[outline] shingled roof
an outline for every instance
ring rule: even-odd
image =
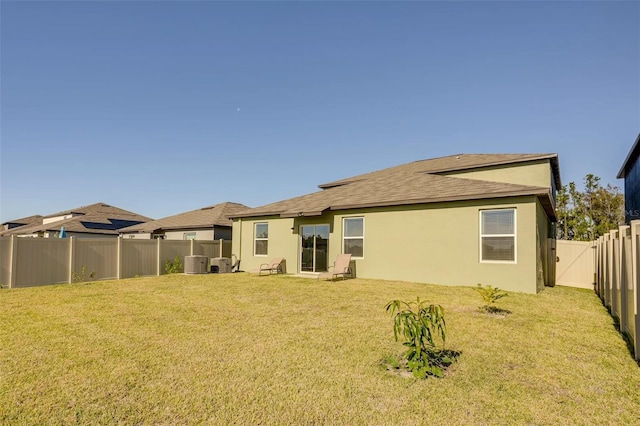
[[[26,235],[49,231],[58,231],[62,225],[67,232],[72,232],[89,234],[112,235],[118,235],[118,230],[124,227],[152,220],[153,219],[104,203],[97,203],[64,211],[42,217],[38,224],[17,227],[3,232],[0,235],[9,235],[13,234]],[[72,215],[72,217],[44,224],[43,221],[57,217],[67,216]]]
[[[211,228],[214,226],[221,226],[232,227],[232,222],[227,216],[240,211],[250,208],[241,204],[230,202],[222,203],[178,214],[145,223],[124,228],[119,231],[123,233],[137,232],[142,233],[152,233],[158,231],[177,229],[184,229]]]
[[[2,231],[7,231],[5,230],[14,229],[23,226],[28,226],[32,225],[41,224],[44,216],[38,215],[33,215],[28,217],[17,219],[12,220],[2,223],[3,228]]]
[[[360,208],[404,205],[532,195],[538,197],[548,216],[555,221],[555,211],[550,188],[462,178],[436,174],[448,171],[461,170],[545,159],[550,159],[557,169],[557,154],[513,154],[495,155],[477,154],[467,155],[460,155],[414,162],[321,185],[324,190],[236,213],[233,217],[251,217],[273,215],[284,217],[309,216],[319,215],[328,210],[340,210]],[[559,181],[559,174],[554,171]]]
[[[416,161],[348,178],[319,185],[320,188],[324,189],[342,185],[376,176],[384,176],[388,179],[394,179],[396,174],[405,172],[438,174],[473,169],[479,169],[490,167],[542,160],[550,160],[554,176],[555,183],[557,188],[561,187],[558,159],[557,154],[458,154],[449,156]]]

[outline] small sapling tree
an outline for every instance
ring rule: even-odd
[[[418,378],[425,378],[429,376],[444,377],[444,371],[453,361],[454,352],[443,350],[446,339],[446,324],[444,316],[444,309],[439,305],[430,304],[417,298],[416,302],[405,302],[398,300],[393,300],[386,305],[386,311],[392,315],[394,324],[393,328],[395,340],[404,339],[403,345],[408,348],[405,354],[406,367]]]

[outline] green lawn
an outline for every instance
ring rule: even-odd
[[[383,425],[442,424],[446,425],[493,424],[640,424],[640,370],[596,295],[590,291],[559,287],[546,289],[538,295],[512,294],[498,303],[513,313],[504,318],[479,313],[480,297],[473,289],[357,279],[331,283],[292,277],[251,277],[245,274],[175,276],[143,278],[0,291],[0,423],[5,424],[296,424]],[[383,308],[390,299],[415,300],[416,296],[444,305],[448,327],[447,347],[462,353],[443,379],[416,380],[386,372],[383,359],[402,353],[403,346],[393,340],[392,320]]]

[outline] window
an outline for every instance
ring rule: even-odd
[[[268,253],[268,223],[256,223],[254,230],[254,256],[266,256]]]
[[[481,247],[480,260],[491,262],[516,262],[516,209],[501,209],[499,210],[490,210],[480,211],[480,239]]]
[[[194,232],[189,232],[187,233],[183,233],[183,240],[195,240],[196,238],[196,233]]]
[[[343,253],[350,254],[355,258],[364,258],[364,217],[354,217],[352,218],[343,218]]]

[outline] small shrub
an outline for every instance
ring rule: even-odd
[[[73,282],[83,282],[87,281],[87,277],[86,268],[85,266],[82,266],[80,274],[76,273],[77,272],[72,272],[73,280]],[[95,277],[95,271],[92,270],[88,277],[91,282]]]
[[[415,302],[405,302],[398,300],[393,300],[386,305],[386,310],[393,316],[394,324],[394,337],[397,342],[401,336],[404,340],[403,345],[407,347],[404,360],[391,363],[392,368],[399,368],[400,364],[412,372],[415,378],[425,378],[429,376],[444,377],[444,371],[454,360],[458,353],[444,350],[444,346],[446,339],[446,324],[444,316],[444,309],[439,305],[428,304],[418,298]]]
[[[497,287],[492,287],[491,285],[483,286],[479,283],[474,290],[480,294],[485,304],[478,309],[491,313],[509,313],[509,311],[498,308],[494,306],[495,302],[500,299],[509,296],[507,292],[502,290]]]
[[[180,255],[176,255],[176,256],[173,261],[172,261],[168,259],[165,261],[165,270],[167,274],[179,273],[183,272],[183,265],[181,261]]]

